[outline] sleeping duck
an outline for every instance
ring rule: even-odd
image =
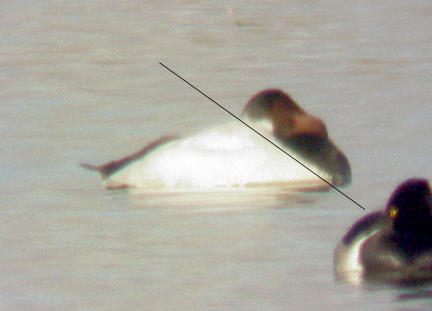
[[[328,188],[326,183],[239,121],[233,121],[224,125],[216,126],[187,137],[166,136],[153,141],[140,150],[119,160],[100,165],[80,164],[86,168],[98,171],[102,176],[104,185],[107,189],[134,188],[146,191],[180,190],[195,191],[226,189],[244,187],[276,185],[308,190]],[[351,182],[351,172],[349,163],[346,157],[329,138],[326,127],[323,121],[303,110],[289,95],[278,89],[268,89],[258,93],[247,102],[242,113],[242,120],[327,181],[336,186],[343,186]]]

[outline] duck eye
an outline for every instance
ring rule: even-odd
[[[391,206],[388,211],[388,212],[390,219],[395,219],[398,213],[398,211],[397,207],[393,206]]]

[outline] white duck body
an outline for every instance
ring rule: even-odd
[[[323,186],[324,182],[316,176],[280,150],[243,124],[237,121],[206,130],[186,138],[171,141],[156,147],[146,155],[133,161],[110,176],[105,181],[105,188],[119,188],[125,186],[147,190],[176,189],[189,189],[208,190],[223,189],[274,184],[283,184],[298,187],[313,188]],[[250,120],[245,120],[248,124],[279,146],[282,146],[272,135],[272,125],[269,120],[254,122]],[[311,163],[307,163],[291,150],[283,148],[291,155],[322,177],[331,180],[331,176],[321,171]]]

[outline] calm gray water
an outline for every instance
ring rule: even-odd
[[[347,310],[430,310],[432,300],[421,297],[425,288],[394,288],[372,285],[355,286],[335,282],[332,273],[332,254],[334,246],[353,221],[366,213],[334,191],[296,196],[277,190],[201,194],[143,195],[104,191],[97,175],[79,168],[78,162],[102,163],[135,151],[150,140],[166,134],[182,134],[230,120],[230,116],[161,67],[158,62],[168,65],[236,114],[253,93],[267,87],[279,87],[290,93],[305,109],[325,120],[332,138],[349,158],[353,169],[353,185],[343,190],[370,211],[381,208],[392,190],[403,179],[414,176],[432,177],[431,107],[432,93],[432,6],[429,0],[407,1],[230,1],[232,16],[224,1],[197,1],[41,1],[28,2],[4,1],[0,4],[0,132],[0,192],[1,202],[0,247],[0,310]]]

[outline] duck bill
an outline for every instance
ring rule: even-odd
[[[299,135],[288,139],[283,139],[279,138],[285,146],[299,156],[299,158],[304,160],[306,166],[310,165],[317,168],[320,172],[325,172],[326,176],[330,176],[331,180],[326,180],[336,186],[343,186],[348,185],[351,181],[351,170],[349,162],[347,158],[330,139],[315,135]]]
[[[347,185],[351,183],[351,170],[349,162],[347,158],[339,149],[335,158],[334,171],[333,175],[332,180],[333,185],[338,186],[343,186]]]

